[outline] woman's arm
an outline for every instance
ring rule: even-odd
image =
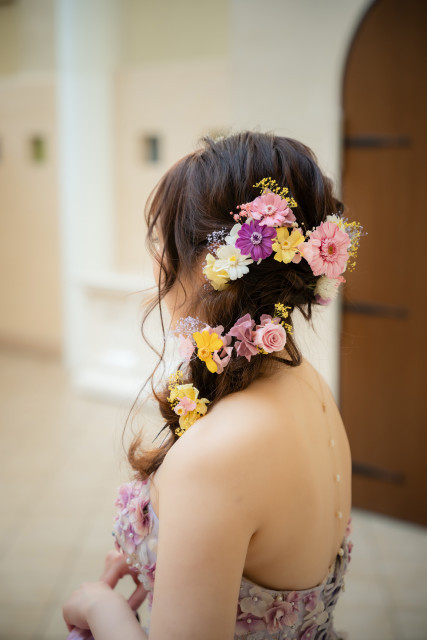
[[[238,596],[249,542],[257,527],[253,496],[255,455],[248,459],[246,447],[231,426],[222,424],[221,434],[204,428],[188,432],[168,453],[158,481],[159,495],[159,534],[155,583],[149,640],[232,640],[235,630]]]

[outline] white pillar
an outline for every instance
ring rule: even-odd
[[[118,0],[57,0],[57,64],[60,197],[64,322],[64,359],[67,367],[77,367],[83,360],[85,321],[82,282],[88,273],[108,271],[113,267],[114,207],[113,86],[117,52]]]

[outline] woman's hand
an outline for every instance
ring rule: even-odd
[[[129,574],[136,584],[136,588],[128,600],[129,606],[135,611],[140,607],[148,592],[140,582],[137,577],[138,574],[136,570],[130,568],[126,561],[126,558],[124,554],[116,550],[112,550],[106,555],[104,570],[100,578],[101,581],[103,581],[113,589],[114,589],[120,579]]]
[[[70,638],[75,635],[80,640],[84,638],[102,638],[102,640],[118,640],[122,638],[129,640],[147,640],[147,636],[139,624],[134,613],[124,598],[103,581],[85,583],[76,591],[70,597],[63,607],[63,616],[68,628],[71,632]],[[90,628],[90,632],[85,631]]]
[[[121,596],[113,591],[105,582],[99,581],[100,582],[83,583],[81,587],[72,593],[72,594],[63,606],[63,616],[70,632],[75,627],[85,630],[90,628],[89,623],[89,619],[94,610],[100,611],[102,616],[102,611],[112,606],[117,605],[118,600],[124,600]]]

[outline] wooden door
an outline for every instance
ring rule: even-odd
[[[426,95],[427,45],[427,3],[422,0],[378,0],[367,13],[356,35],[349,53],[344,82],[344,103],[345,125],[343,165],[343,198],[348,207],[347,218],[359,220],[369,234],[362,239],[356,271],[348,276],[344,294],[341,351],[341,409],[350,440],[353,458],[353,505],[427,525],[427,206],[427,104]]]

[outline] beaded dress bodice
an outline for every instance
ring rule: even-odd
[[[242,576],[236,613],[235,640],[242,638],[249,640],[337,640],[346,636],[333,630],[333,611],[344,585],[344,578],[350,558],[352,544],[348,539],[350,521],[346,533],[332,568],[321,584],[309,589],[294,591],[282,591],[263,587]],[[128,564],[138,571],[138,577],[148,591],[148,611],[151,612],[156,568],[156,556],[159,522],[150,502],[150,480],[125,483],[120,487],[116,504],[119,510],[115,521],[113,534],[115,538],[117,547],[127,555]],[[149,632],[149,618],[144,631]]]

